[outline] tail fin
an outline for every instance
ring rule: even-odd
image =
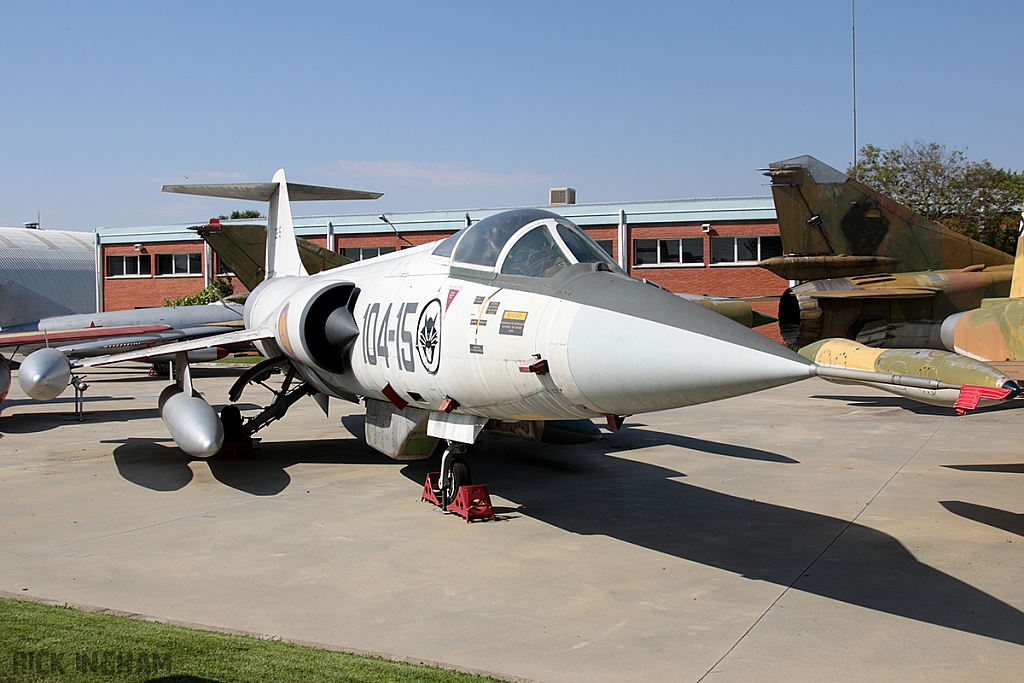
[[[808,279],[882,272],[900,272],[962,268],[977,264],[1002,265],[1011,263],[1010,256],[927,219],[862,183],[810,156],[803,156],[771,164],[766,174],[772,178],[772,190],[785,256],[770,260],[790,279]],[[830,275],[810,274],[810,268],[832,268]],[[764,262],[765,267],[777,272],[772,263]]]
[[[283,169],[278,169],[273,178],[273,182],[279,186],[271,196],[268,217],[265,269],[267,279],[282,276],[292,276],[307,275],[303,269],[296,244],[285,173]]]
[[[1013,298],[1019,298],[1024,297],[1024,210],[1022,210],[1021,217],[1021,221],[1019,225],[1015,259],[1010,291],[1009,296]]]
[[[275,173],[271,183],[204,184],[198,185],[165,185],[161,190],[168,192],[269,202],[265,271],[267,278],[291,275],[305,275],[296,243],[290,201],[372,199],[380,197],[381,193],[288,183],[283,168]]]

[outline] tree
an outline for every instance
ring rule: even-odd
[[[164,298],[164,306],[182,306],[201,305],[215,302],[224,297],[233,295],[233,286],[229,278],[222,278],[218,277],[213,280],[210,285],[193,295],[182,297],[175,299]]]
[[[259,211],[254,209],[248,209],[240,211],[238,210],[232,211],[230,215],[223,214],[218,216],[220,220],[228,220],[261,218],[263,217]]]
[[[1015,251],[1021,206],[1024,201],[1024,175],[1010,170],[995,168],[987,159],[980,162],[970,161],[963,150],[952,149],[935,142],[914,141],[893,149],[882,149],[871,144],[860,148],[858,162],[846,170],[850,176],[876,189],[928,218],[989,245],[1010,253]]]

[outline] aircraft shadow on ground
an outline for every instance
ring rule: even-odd
[[[819,394],[810,396],[811,399],[819,399],[841,401],[847,402],[853,407],[867,407],[871,408],[888,407],[895,407],[921,415],[934,415],[948,417],[957,416],[953,408],[929,405],[894,395],[867,396],[863,395],[826,395]],[[1014,409],[1024,407],[1024,402],[1011,401],[1000,404],[978,408],[970,414]]]
[[[941,505],[950,512],[961,517],[988,525],[1024,537],[1024,514],[1018,514],[999,509],[961,501],[940,501]]]
[[[5,399],[0,406],[3,410],[25,406],[58,405],[65,405],[73,407],[75,403],[75,399],[73,394],[59,397],[43,403],[30,398],[18,399]],[[114,401],[131,400],[131,396],[127,399],[119,397],[107,396],[88,396],[85,403],[87,411],[89,403],[95,402]]]
[[[205,461],[215,479],[227,486],[256,496],[271,496],[283,492],[292,482],[286,468],[299,464],[396,464],[352,437],[339,439],[280,442],[257,442],[253,460],[243,461],[222,461],[212,457]],[[186,454],[176,447],[170,439],[162,440],[131,438],[123,441],[106,443],[121,443],[113,451],[114,461],[120,475],[134,484],[156,491],[178,491],[192,481],[193,473],[190,464],[198,460]]]
[[[894,396],[833,395],[811,395],[810,399],[820,399],[847,402],[852,407],[868,407],[872,408],[887,407],[896,407],[921,415],[951,416],[955,414],[951,408],[945,408],[921,403],[900,397]]]
[[[71,412],[62,412],[54,411],[45,413],[35,413],[5,414],[0,417],[0,433],[17,434],[26,434],[46,431],[66,425],[74,424],[76,420]],[[87,403],[84,422],[91,423],[125,422],[142,419],[155,418],[159,415],[154,399],[154,406],[146,408],[109,410],[109,411],[90,410]]]
[[[944,465],[943,467],[962,471],[975,472],[1004,473],[1017,473],[1024,474],[1024,463],[1006,463],[1004,464],[977,464],[955,465]]]
[[[959,580],[918,561],[898,540],[884,533],[834,517],[738,497],[677,481],[683,473],[621,457],[622,452],[651,445],[629,429],[590,445],[579,446],[551,446],[485,436],[467,459],[473,468],[473,481],[490,484],[491,491],[520,505],[520,513],[578,535],[602,535],[690,561],[876,611],[1009,642],[1024,646],[1024,615],[1015,608]],[[418,486],[437,461],[410,463],[401,471]]]
[[[620,439],[624,446],[621,450],[631,450],[661,445],[669,445],[721,456],[787,464],[796,464],[800,462],[784,455],[760,449],[738,445],[700,439],[676,434],[644,429],[647,425],[630,422],[625,426],[629,434],[628,440]]]

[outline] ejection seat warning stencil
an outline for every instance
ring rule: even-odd
[[[492,301],[488,303],[489,304],[484,314],[491,315],[496,314],[500,306],[500,302]]]
[[[483,354],[484,352],[483,346],[478,344],[470,344],[469,349],[471,354]]]
[[[524,328],[528,313],[519,311],[510,311],[508,310],[503,313],[498,334],[506,335],[523,336]]]

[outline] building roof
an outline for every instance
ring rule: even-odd
[[[0,227],[0,278],[15,282],[80,313],[90,313],[95,311],[95,249],[92,243],[93,235],[88,233]]]
[[[771,196],[755,196],[600,203],[527,207],[464,209],[386,213],[388,220],[402,233],[431,232],[453,232],[465,226],[467,213],[474,223],[493,214],[513,208],[538,208],[553,211],[584,227],[618,224],[620,211],[624,211],[629,225],[655,225],[659,224],[733,222],[776,220],[776,215]],[[324,236],[330,223],[335,235],[379,234],[391,229],[378,218],[379,212],[362,214],[297,216],[293,219],[297,235],[304,237]],[[190,227],[205,224],[205,220],[198,223],[176,224],[121,228],[97,228],[97,238],[103,244],[127,244],[183,241],[198,239]],[[266,218],[221,221],[225,224],[265,224]]]

